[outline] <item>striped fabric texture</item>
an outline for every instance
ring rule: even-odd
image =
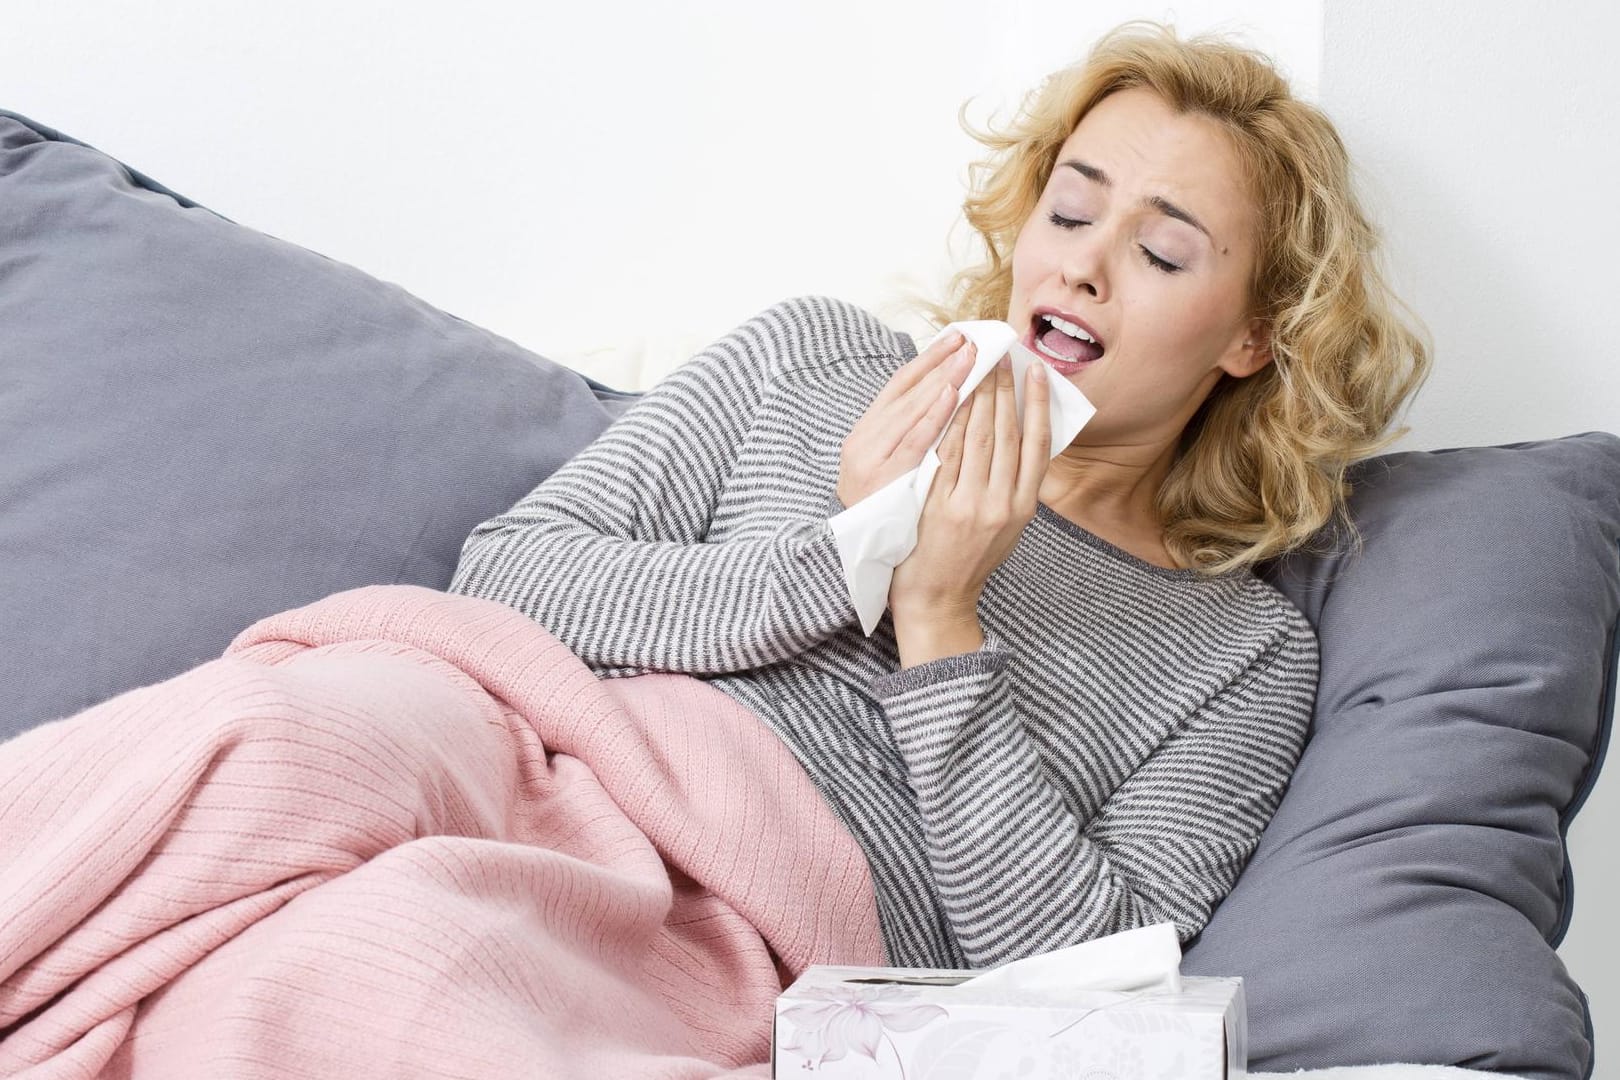
[[[842,441],[895,371],[918,349],[863,308],[828,296],[796,296],[762,311],[663,378],[583,451],[467,538],[449,591],[505,602],[537,620],[604,679],[661,671],[694,674],[747,707],[780,736],[868,856],[889,963],[902,966],[985,967],[1156,922],[1173,922],[1184,944],[1200,932],[1245,865],[1284,793],[1303,748],[1316,692],[1319,646],[1309,621],[1277,590],[1246,570],[1213,578],[1147,563],[1041,505],[1010,556],[989,578],[979,604],[983,648],[903,669],[888,614],[869,638],[861,632],[828,519],[843,509],[835,494]]]

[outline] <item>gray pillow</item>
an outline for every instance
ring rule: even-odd
[[[1394,1061],[1458,1065],[1551,1080],[1579,1080],[1592,1074],[1593,1034],[1588,1002],[1554,951],[1569,924],[1574,892],[1565,843],[1566,828],[1598,777],[1613,710],[1620,621],[1620,436],[1591,432],[1543,441],[1384,455],[1355,465],[1352,513],[1367,542],[1361,556],[1291,553],[1261,570],[1318,628],[1322,676],[1309,741],[1290,787],[1235,888],[1184,954],[1187,975],[1243,975],[1249,1006],[1251,1068],[1265,1072]]]
[[[596,436],[631,399],[342,263],[228,220],[76,140],[14,113],[0,111],[0,681],[0,739],[217,657],[234,635],[257,619],[353,587],[382,583],[447,586],[462,543],[475,524],[505,509]]]

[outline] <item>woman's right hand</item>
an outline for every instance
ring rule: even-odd
[[[977,348],[954,330],[899,368],[846,437],[841,450],[837,497],[847,509],[919,465],[953,413],[960,387],[972,367]]]

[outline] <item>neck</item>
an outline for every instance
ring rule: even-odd
[[[1037,497],[1058,514],[1127,549],[1162,544],[1163,528],[1154,501],[1174,459],[1174,446],[1088,446],[1075,443],[1051,460]],[[1116,537],[1126,538],[1123,544]]]

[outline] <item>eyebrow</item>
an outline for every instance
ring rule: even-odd
[[[1189,212],[1159,195],[1143,198],[1142,203],[1153,208],[1170,217],[1186,222],[1203,232],[1213,245],[1215,241],[1208,229]],[[1073,159],[1069,159],[1059,163],[1060,167],[1069,167],[1106,188],[1112,185],[1111,178],[1102,170],[1092,165]]]

